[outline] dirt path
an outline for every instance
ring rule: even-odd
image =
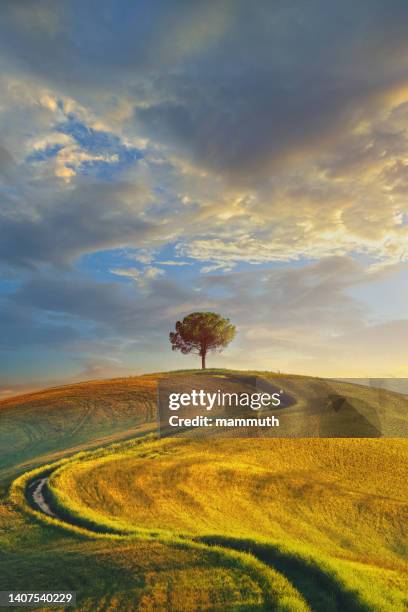
[[[32,483],[29,489],[28,494],[33,504],[37,509],[46,514],[53,517],[56,517],[56,515],[51,509],[44,496],[44,487],[46,487],[48,479],[47,477],[42,477]]]
[[[260,545],[250,540],[243,540],[219,536],[211,537],[196,537],[195,541],[210,545],[218,545],[224,548],[241,552],[249,552],[262,563],[270,567],[284,575],[292,585],[304,598],[311,611],[316,612],[326,612],[330,610],[334,612],[366,612],[367,608],[364,603],[360,601],[357,594],[344,588],[337,580],[316,564],[306,563],[295,555],[283,552],[273,545]],[[48,477],[44,476],[33,481],[27,491],[27,497],[32,506],[51,517],[59,518],[57,514],[51,509],[45,498],[44,491],[48,482]]]

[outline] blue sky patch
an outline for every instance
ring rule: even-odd
[[[64,145],[58,144],[53,145],[47,145],[46,147],[37,150],[27,156],[26,161],[28,162],[32,162],[45,161],[52,158],[56,156],[61,149],[62,149]]]
[[[124,145],[119,137],[109,132],[94,129],[77,120],[73,116],[69,116],[67,121],[59,124],[55,129],[59,132],[71,136],[80,147],[83,150],[95,156],[99,155],[116,156],[115,160],[87,160],[81,163],[79,167],[75,170],[81,174],[88,175],[93,174],[102,179],[110,179],[115,174],[143,157],[141,151],[135,147]]]

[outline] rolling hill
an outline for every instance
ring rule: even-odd
[[[143,425],[151,423],[156,417],[156,389],[158,376],[143,376],[103,381],[93,381],[47,389],[43,391],[23,395],[0,401],[0,477],[15,473],[16,467],[20,465],[21,469],[56,458],[65,452],[70,452],[130,436]]]
[[[342,411],[341,427],[355,426],[356,415],[370,426],[371,438],[313,438],[317,413],[319,434],[329,436],[326,419],[327,407],[316,411],[322,396],[321,381],[307,377],[221,371],[173,373],[177,384],[188,385],[196,373],[204,385],[233,384],[239,377],[259,375],[272,385],[281,387],[296,400],[286,407],[291,425],[302,422],[295,434],[309,438],[252,439],[219,437],[196,439],[186,437],[156,438],[156,384],[163,374],[78,384],[14,398],[0,402],[0,589],[77,590],[81,610],[353,610],[403,610],[407,606],[408,578],[406,523],[408,518],[408,494],[406,474],[408,443],[403,439],[387,439],[404,432],[407,397],[341,382],[330,382],[330,392],[347,399],[347,409]],[[44,515],[30,505],[29,484],[40,476],[46,479],[45,494],[57,518]],[[311,415],[305,422],[298,415]]]

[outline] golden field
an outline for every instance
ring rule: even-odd
[[[3,451],[8,460],[0,474],[3,490],[0,506],[0,590],[29,588],[77,590],[81,610],[250,610],[383,611],[408,609],[407,535],[408,511],[407,477],[408,441],[399,438],[241,439],[217,437],[199,439],[176,436],[162,439],[146,434],[154,428],[156,376],[102,382],[90,383],[3,402],[0,411],[11,424],[14,410],[22,441],[21,455],[12,460],[11,445]],[[364,411],[371,406],[388,437],[397,426],[407,399],[391,392],[379,396],[374,390],[338,382],[338,389]],[[264,374],[298,399],[293,410],[309,410],[317,395],[316,379]],[[58,518],[42,516],[26,502],[26,487],[33,478],[43,474],[48,477],[47,496]],[[37,456],[25,439],[30,424],[39,439]],[[54,428],[65,420],[81,437],[70,440],[68,433]],[[40,466],[32,473],[24,471],[33,466]]]
[[[256,552],[258,546],[269,544],[304,558],[305,567],[308,559],[338,575],[346,591],[358,587],[361,600],[371,606],[404,606],[404,594],[408,590],[406,554],[408,541],[405,530],[408,518],[406,471],[408,444],[397,440],[315,440],[260,440],[214,439],[199,441],[173,439],[147,442],[138,447],[94,458],[84,458],[57,469],[50,478],[50,488],[56,504],[74,517],[81,517],[102,529],[135,532],[146,529],[169,536],[188,536],[236,547],[236,540],[247,540],[249,549]]]

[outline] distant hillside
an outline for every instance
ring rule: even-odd
[[[51,452],[55,453],[67,449],[75,449],[82,444],[88,445],[93,441],[97,444],[103,442],[103,438],[115,439],[115,435],[130,435],[143,424],[154,421],[156,413],[156,390],[157,376],[140,376],[131,378],[94,381],[48,389],[7,399],[0,401],[0,465],[3,470],[8,467],[23,463]]]
[[[8,468],[27,467],[33,460],[37,463],[55,459],[60,453],[103,444],[140,433],[156,427],[157,403],[157,381],[168,377],[179,390],[197,385],[197,375],[201,386],[213,389],[230,387],[241,383],[249,377],[256,377],[275,388],[282,388],[288,396],[294,399],[293,405],[285,409],[286,431],[288,436],[348,436],[350,428],[355,432],[363,424],[363,436],[408,436],[407,418],[408,412],[408,397],[389,391],[379,391],[373,388],[341,382],[328,381],[310,377],[274,374],[269,372],[245,372],[221,370],[191,370],[88,382],[52,388],[7,399],[0,401],[0,476],[4,476]],[[347,398],[333,431],[332,416],[326,406],[328,393],[335,397]]]

